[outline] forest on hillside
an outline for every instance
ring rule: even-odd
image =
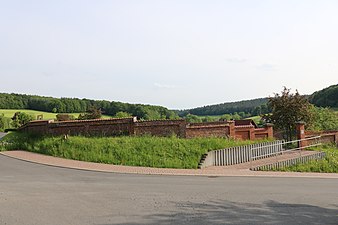
[[[102,113],[108,115],[114,116],[120,112],[124,112],[131,115],[136,116],[141,119],[170,119],[178,117],[176,113],[164,107],[160,106],[147,105],[139,104],[132,104],[112,101],[100,100],[96,100],[72,98],[58,98],[38,96],[33,95],[15,94],[0,93],[0,109],[27,109],[43,111],[47,112],[60,113],[82,113],[87,111],[91,108],[101,109]]]
[[[206,116],[219,115],[239,113],[242,112],[246,114],[256,115],[265,114],[271,112],[267,105],[268,101],[268,98],[260,98],[256,99],[240,101],[224,103],[212,105],[183,110],[177,110],[178,116],[185,116],[189,114],[200,116]],[[318,107],[323,107],[338,108],[338,84],[336,84],[315,92],[311,96],[306,96],[312,104]]]
[[[317,106],[324,107],[338,108],[338,84],[336,84],[328,87],[319,91],[315,92],[310,96],[309,101],[313,104]]]
[[[113,101],[70,98],[58,98],[38,96],[34,95],[14,94],[0,93],[0,109],[27,109],[58,113],[82,113],[87,111],[91,108],[96,108],[101,109],[103,114],[114,116],[118,113],[125,112],[123,115],[129,115],[136,116],[141,119],[169,119],[178,118],[178,116],[185,117],[190,114],[200,116],[227,115],[242,114],[246,117],[264,114],[271,112],[267,105],[268,101],[268,98],[260,98],[256,99],[210,105],[184,110],[170,110],[164,107],[150,105],[125,103]],[[338,85],[336,84],[319,91],[315,92],[311,95],[307,97],[312,104],[319,107],[325,107],[338,108]]]
[[[257,98],[259,99],[248,100],[233,102],[219,104],[213,105],[209,105],[192,109],[182,110],[177,111],[177,113],[181,116],[186,116],[187,114],[191,114],[200,116],[213,115],[217,115],[232,114],[242,112],[247,114],[256,115],[264,114],[269,112],[269,110],[267,106],[268,98]]]

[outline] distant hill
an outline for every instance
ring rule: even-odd
[[[224,103],[183,110],[170,110],[162,106],[158,106],[139,104],[132,104],[112,101],[69,98],[56,98],[31,95],[0,93],[0,109],[25,109],[38,110],[46,112],[59,113],[81,113],[86,111],[91,107],[101,108],[104,114],[113,116],[118,112],[125,112],[143,119],[154,119],[177,118],[177,114],[182,117],[190,113],[199,116],[208,116],[230,114],[242,112],[253,115],[259,115],[262,113],[268,113],[269,111],[267,106],[268,98],[260,98],[248,100]],[[338,108],[338,84],[336,84],[314,93],[308,97],[311,103],[317,106]]]
[[[209,105],[192,109],[182,110],[177,111],[177,112],[180,116],[184,116],[190,113],[196,115],[200,116],[213,115],[234,114],[232,113],[239,112],[250,113],[254,115],[260,114],[263,110],[266,114],[267,109],[266,105],[268,101],[268,98],[259,98],[257,99],[247,100],[234,102],[224,103],[213,105]]]
[[[100,108],[105,115],[113,116],[119,112],[126,112],[131,115],[136,116],[142,119],[163,119],[176,118],[177,114],[173,111],[161,106],[157,106],[140,104],[132,104],[112,101],[98,100],[83,99],[73,98],[57,98],[40,96],[32,95],[0,93],[0,109],[18,109],[37,110],[45,112],[58,113],[81,113],[85,112],[92,107]]]
[[[207,116],[229,114],[234,114],[235,112],[239,113],[240,112],[249,113],[253,115],[258,115],[262,113],[270,112],[267,107],[268,98],[259,98],[257,99],[247,100],[241,101],[224,103],[212,105],[183,110],[177,110],[178,116],[185,116],[190,113],[199,116]],[[326,107],[338,108],[338,85],[333,85],[322,90],[315,92],[311,95],[307,97],[311,103],[317,106]]]
[[[309,101],[313,104],[317,106],[326,107],[338,108],[338,84],[336,84],[315,92],[309,97]]]

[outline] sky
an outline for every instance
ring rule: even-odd
[[[111,0],[74,0],[34,1],[0,0],[0,93],[19,93],[58,97],[73,97],[159,105],[174,109],[184,109],[201,106],[271,96],[282,91],[284,86],[298,91],[302,94],[309,94],[338,83],[338,1],[284,0],[277,1],[249,0]]]

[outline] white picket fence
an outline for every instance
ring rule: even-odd
[[[241,163],[248,162],[253,159],[255,160],[264,158],[269,157],[285,151],[283,147],[285,142],[284,140],[276,140],[278,141],[254,144],[250,145],[233,147],[219,150],[209,151],[204,161],[200,167],[203,168],[210,166],[224,166],[237,164]]]

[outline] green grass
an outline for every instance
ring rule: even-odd
[[[59,113],[54,113],[39,111],[35,110],[17,109],[0,109],[0,114],[4,114],[4,116],[8,118],[12,118],[15,113],[19,111],[22,112],[26,113],[31,115],[36,119],[38,115],[43,115],[43,119],[47,120],[50,119],[56,119],[56,115]],[[80,113],[68,113],[76,118],[78,117]],[[111,117],[107,115],[103,115],[103,118],[111,118]]]
[[[201,116],[199,115],[198,117],[203,120],[204,119],[208,118],[212,120],[213,121],[219,121],[219,119],[223,116],[221,115],[213,115]]]
[[[21,133],[13,132],[6,136],[0,143],[0,150],[12,150],[19,149],[60,157],[77,160],[95,162],[119,165],[142,166],[164,168],[197,168],[199,162],[202,155],[210,150],[220,149],[233,146],[244,145],[254,143],[249,141],[236,141],[231,139],[215,138],[182,139],[175,137],[154,137],[150,136],[136,137],[124,136],[126,137],[90,137],[72,136],[65,140],[61,137],[39,137]]]
[[[338,108],[335,108],[334,110],[336,114],[337,116],[338,114]]]
[[[325,158],[321,160],[312,160],[306,163],[293,165],[294,166],[285,167],[278,170],[281,171],[302,172],[313,172],[334,173],[338,173],[338,149],[336,146],[330,145],[323,145],[323,146],[315,148],[312,150],[320,151],[324,151],[326,154]]]
[[[219,121],[220,119],[223,115],[212,115],[208,116],[197,116],[200,118],[203,120],[203,119],[208,118],[214,121]],[[260,122],[261,118],[260,116],[251,116],[253,117],[243,118],[244,119],[252,119],[257,125]]]
[[[245,119],[251,119],[257,124],[259,124],[261,120],[261,117],[259,116],[253,116]]]

